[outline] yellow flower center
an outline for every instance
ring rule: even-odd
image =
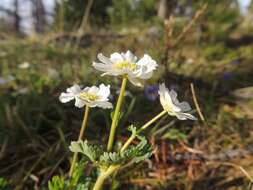
[[[116,63],[116,68],[119,69],[127,69],[132,70],[136,69],[137,65],[134,63],[132,63],[127,61],[124,61]]]
[[[88,98],[88,100],[93,101],[97,100],[99,97],[98,95],[91,93],[86,92],[82,92],[79,96],[82,100],[83,99],[87,100]]]

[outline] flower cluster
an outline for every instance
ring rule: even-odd
[[[153,74],[153,72],[158,66],[155,60],[153,60],[150,56],[146,54],[139,60],[134,54],[129,51],[125,53],[116,53],[111,54],[109,58],[100,53],[97,57],[102,63],[93,62],[93,67],[98,70],[104,72],[102,75],[123,76],[127,77],[132,84],[138,86],[142,86],[142,81],[151,78]],[[67,92],[61,93],[60,98],[59,98],[62,103],[66,103],[72,100],[75,100],[75,107],[81,108],[85,105],[92,107],[111,108],[113,107],[108,98],[110,94],[110,85],[106,86],[102,84],[98,87],[94,86],[81,89],[82,88],[76,84],[66,90]],[[169,115],[175,116],[180,120],[185,120],[187,119],[196,120],[196,117],[187,112],[191,111],[190,105],[186,102],[179,102],[177,98],[177,93],[173,90],[168,90],[165,86],[165,84],[160,84],[158,93],[160,96],[160,101],[163,109],[167,111]]]

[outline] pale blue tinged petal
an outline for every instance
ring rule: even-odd
[[[173,103],[178,104],[179,104],[179,102],[177,98],[177,94],[173,89],[169,91],[169,93],[173,102]]]
[[[179,112],[178,114],[177,112],[175,116],[180,120],[187,120],[187,118],[184,114]]]
[[[177,104],[178,108],[179,106],[180,108],[183,112],[187,112],[191,110],[191,108],[188,102],[184,101],[182,102]]]
[[[182,115],[187,119],[193,120],[197,120],[198,119],[194,116],[188,113],[179,113]]]

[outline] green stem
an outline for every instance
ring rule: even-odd
[[[79,134],[78,140],[84,139],[83,138],[85,129],[86,129],[88,118],[89,112],[89,108],[87,105],[85,108],[85,111],[82,124]],[[75,152],[73,157],[69,173],[69,177],[71,178],[73,174],[76,162],[77,162],[78,154],[79,153]]]
[[[93,190],[101,190],[103,186],[105,180],[114,172],[121,166],[117,165],[112,165],[105,171],[100,173],[99,177],[97,179],[95,184],[93,188]]]
[[[112,122],[110,132],[107,148],[108,151],[111,151],[113,146],[115,134],[119,116],[121,107],[123,102],[125,91],[126,86],[127,82],[127,77],[124,77],[122,81],[120,92],[116,107],[114,113]]]
[[[148,122],[141,127],[136,133],[136,134],[132,134],[131,136],[125,143],[121,149],[120,152],[123,152],[131,143],[135,138],[137,133],[138,135],[140,132],[144,130],[160,118],[168,112],[164,110],[164,111],[161,112],[156,116]]]
[[[136,134],[132,134],[129,139],[128,139],[120,150],[120,152],[123,152],[131,143],[135,138],[136,136]]]
[[[148,122],[140,128],[137,132],[138,133],[144,130],[151,125],[160,118],[168,112],[165,110],[164,110],[161,112]]]

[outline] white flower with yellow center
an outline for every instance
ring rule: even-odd
[[[190,107],[189,103],[185,102],[186,101],[180,102],[178,101],[177,97],[177,93],[173,90],[168,90],[165,86],[165,84],[161,84],[160,86],[159,84],[159,90],[158,92],[160,96],[160,101],[165,111],[167,111],[169,115],[175,116],[180,120],[185,120],[189,119],[193,120],[197,120],[198,119],[194,116],[188,113],[185,113],[191,111],[191,107]]]
[[[108,98],[110,94],[110,85],[106,86],[103,84],[102,84],[98,87],[94,86],[90,87],[87,87],[83,89],[80,88],[80,86],[76,84],[69,88],[67,88],[66,93],[64,92],[60,95],[59,99],[62,103],[66,103],[72,100],[75,100],[75,106],[79,108],[84,107],[82,106],[86,105],[90,107],[96,107],[107,108],[111,108],[113,107]]]
[[[106,57],[102,54],[101,53],[97,56],[101,63],[93,62],[93,64],[94,68],[100,71],[104,72],[101,76],[108,75],[117,76],[124,75],[128,77],[129,81],[133,84],[137,86],[142,86],[142,80],[145,80],[151,78],[153,74],[153,71],[156,69],[157,65],[156,61],[152,59],[149,55],[145,54],[139,61],[136,56],[129,51],[125,52],[127,53],[121,53],[121,54],[116,52],[110,55],[110,58]]]

